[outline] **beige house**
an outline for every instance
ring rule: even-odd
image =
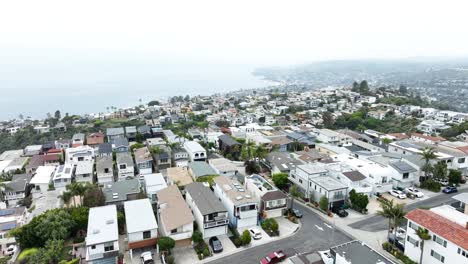
[[[167,180],[169,185],[176,185],[180,187],[183,187],[193,182],[193,180],[190,174],[189,173],[187,168],[177,167],[171,167],[173,168],[169,168],[166,170],[167,176]]]

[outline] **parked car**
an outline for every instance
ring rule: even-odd
[[[153,264],[154,262],[153,257],[153,253],[152,255],[151,251],[147,251],[142,253],[141,253],[140,257],[141,261],[142,264]]]
[[[447,186],[449,183],[449,181],[445,179],[437,179],[434,181],[438,182],[443,186]]]
[[[212,237],[209,239],[209,243],[214,253],[219,253],[223,251],[223,247],[219,239],[215,236],[216,237]]]
[[[417,189],[413,187],[408,187],[410,188],[406,188],[405,191],[408,194],[413,195],[418,198],[420,198],[424,196],[424,193],[423,193]]]
[[[17,250],[17,246],[15,245],[10,245],[10,247],[9,245],[5,251],[4,250],[4,255],[7,256],[13,256]]]
[[[333,207],[332,210],[332,212],[336,214],[341,217],[345,217],[349,215],[349,214],[345,209],[337,207]]]
[[[392,190],[388,192],[390,193],[389,194],[400,199],[405,199],[406,197],[406,196],[402,191],[396,190]]]
[[[256,228],[249,228],[249,232],[251,235],[251,236],[254,240],[258,240],[262,238],[262,235],[260,231]]]
[[[286,254],[284,254],[282,250],[278,250],[270,253],[265,257],[260,260],[260,264],[271,264],[278,263],[282,261],[286,258]]]
[[[449,186],[445,187],[442,191],[447,194],[452,193],[458,192],[458,189],[454,186]]]
[[[301,211],[297,209],[292,209],[293,215],[298,218],[302,218],[303,216],[303,215],[302,211]]]

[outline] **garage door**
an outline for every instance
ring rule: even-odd
[[[257,217],[250,217],[252,218],[240,219],[237,222],[237,228],[247,227],[252,226],[256,226],[257,224]]]
[[[226,226],[222,226],[206,229],[204,231],[204,238],[209,238],[215,236],[223,235],[227,234],[227,226],[225,225]]]
[[[186,239],[178,240],[175,242],[175,247],[184,247],[191,246],[192,241],[191,240],[190,238]]]
[[[278,209],[276,210],[271,210],[267,211],[266,216],[268,218],[272,218],[281,217],[282,215],[282,209]]]

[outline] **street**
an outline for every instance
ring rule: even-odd
[[[452,197],[460,193],[468,192],[468,190],[464,189],[459,191],[458,193],[446,194],[442,193],[436,196],[423,200],[407,205],[405,208],[407,212],[415,209],[420,207],[423,208],[430,208],[446,204],[449,204],[454,201]],[[388,229],[388,220],[380,216],[376,215],[360,221],[359,221],[349,225],[352,228],[367,231],[373,232],[380,231]]]
[[[294,207],[299,209],[303,212],[302,225],[301,229],[293,236],[277,241],[249,249],[243,251],[208,263],[212,264],[239,263],[259,263],[260,259],[267,255],[269,252],[281,249],[289,256],[300,253],[310,252],[320,250],[327,250],[332,246],[344,243],[353,240],[341,231],[337,230],[330,225],[326,223],[314,212],[302,205],[295,203]]]

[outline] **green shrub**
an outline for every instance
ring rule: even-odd
[[[319,203],[320,207],[323,211],[328,211],[329,202],[327,197],[323,196],[320,199]]]
[[[242,241],[241,238],[237,237],[233,239],[233,242],[234,244],[237,248],[241,246],[242,245]]]
[[[242,245],[248,245],[251,241],[251,236],[249,231],[248,230],[244,230],[242,234],[241,239]]]
[[[195,230],[192,235],[192,241],[195,243],[199,243],[203,241],[203,237],[201,232],[197,230]]]
[[[428,179],[420,184],[420,188],[426,189],[435,192],[440,192],[441,186],[441,184],[431,179]]]
[[[158,240],[158,245],[160,250],[163,251],[170,251],[175,246],[175,242],[172,238],[168,237],[160,237]]]
[[[169,264],[174,264],[175,262],[175,257],[173,255],[169,255],[166,259],[166,263]]]
[[[202,254],[200,253],[197,254],[199,260],[202,260],[203,258]]]
[[[204,257],[209,257],[211,255],[210,251],[208,247],[206,247],[203,251],[203,253],[202,253]]]
[[[271,236],[274,235],[278,235],[279,226],[276,220],[272,218],[267,218],[269,219],[264,220],[261,224],[262,229],[266,232]]]

